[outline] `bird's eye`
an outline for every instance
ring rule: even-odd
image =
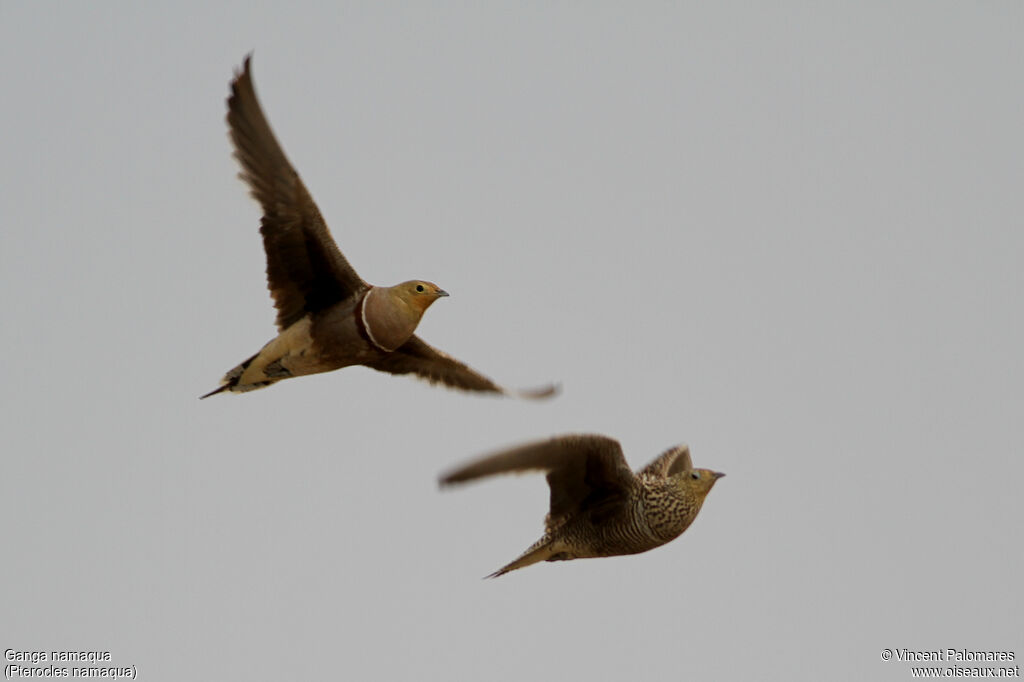
[[[416,287],[416,291],[421,293],[425,291],[425,287],[421,284],[417,284]]]
[[[690,475],[692,479],[697,480],[701,479],[700,478],[700,473],[696,471],[692,471]]]

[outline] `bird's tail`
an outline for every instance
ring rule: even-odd
[[[553,542],[549,537],[545,536],[524,552],[520,557],[491,574],[485,578],[495,578],[517,569],[519,569],[539,562],[548,560],[556,553],[553,547]]]
[[[257,356],[259,354],[255,354],[227,372],[221,380],[219,387],[201,396],[200,399],[204,399],[211,396],[226,391],[232,391],[239,383],[242,374],[249,366]]]

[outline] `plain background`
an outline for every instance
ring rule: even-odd
[[[114,665],[137,665],[140,680],[359,679],[363,680],[910,679],[910,664],[880,661],[882,648],[1008,650],[1024,656],[1022,518],[1024,170],[1024,5],[1017,2],[817,3],[278,3],[0,3],[0,255],[3,469],[0,479],[0,647],[22,650],[110,650]],[[195,399],[274,334],[255,205],[238,179],[223,119],[229,79],[251,49],[256,89],[273,126],[354,267],[371,283],[429,278],[453,294],[430,310],[419,330],[423,338],[509,386],[562,383],[559,398],[542,403],[466,395],[358,368],[291,381],[249,395]],[[480,580],[539,538],[548,493],[542,476],[511,477],[440,492],[435,479],[445,468],[499,447],[576,430],[616,436],[637,468],[674,443],[689,442],[696,465],[727,472],[684,537],[643,556],[537,565],[493,581]]]

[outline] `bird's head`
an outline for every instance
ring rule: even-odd
[[[400,300],[408,306],[421,314],[433,303],[440,298],[448,296],[448,293],[433,283],[421,280],[411,280],[389,288],[391,295]]]
[[[703,500],[711,490],[719,478],[725,477],[724,473],[717,472],[706,469],[690,469],[671,476],[673,480],[678,487],[692,495],[696,495],[698,499]]]

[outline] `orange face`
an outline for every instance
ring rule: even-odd
[[[413,307],[423,311],[439,298],[450,295],[435,284],[430,282],[419,280],[412,280],[393,287],[398,290],[400,296]]]

